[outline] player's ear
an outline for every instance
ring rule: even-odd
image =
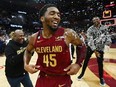
[[[40,18],[41,22],[45,21],[44,20],[44,17],[43,16]]]

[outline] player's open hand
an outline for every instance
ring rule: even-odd
[[[32,74],[37,72],[38,71],[40,66],[30,65],[25,65],[24,68],[26,71]]]
[[[79,72],[80,66],[77,64],[72,64],[70,65],[66,68],[63,70],[68,72],[66,73],[69,75],[73,75],[77,74],[78,70]]]

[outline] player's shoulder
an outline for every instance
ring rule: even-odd
[[[34,38],[38,35],[38,32],[37,32],[35,33],[34,33],[29,37]]]
[[[74,30],[70,28],[66,28],[64,32],[64,35],[68,37],[69,38],[73,38],[74,40],[75,36],[79,36],[78,35]]]
[[[72,28],[65,28],[64,32],[72,33],[76,33],[75,32]]]
[[[34,33],[30,36],[29,42],[30,41],[31,42],[35,41],[36,38],[38,34],[38,32]]]

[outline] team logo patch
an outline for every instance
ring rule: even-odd
[[[39,37],[38,35],[37,40],[38,38],[37,43],[40,43],[44,40],[40,40],[40,35]]]
[[[40,39],[40,36],[38,36],[38,39]]]
[[[65,37],[63,36],[57,36],[59,37],[55,37],[55,41],[60,41]]]

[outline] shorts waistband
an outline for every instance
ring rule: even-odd
[[[54,74],[42,72],[41,71],[39,75],[42,76],[66,76],[67,74],[66,73],[60,74]]]

